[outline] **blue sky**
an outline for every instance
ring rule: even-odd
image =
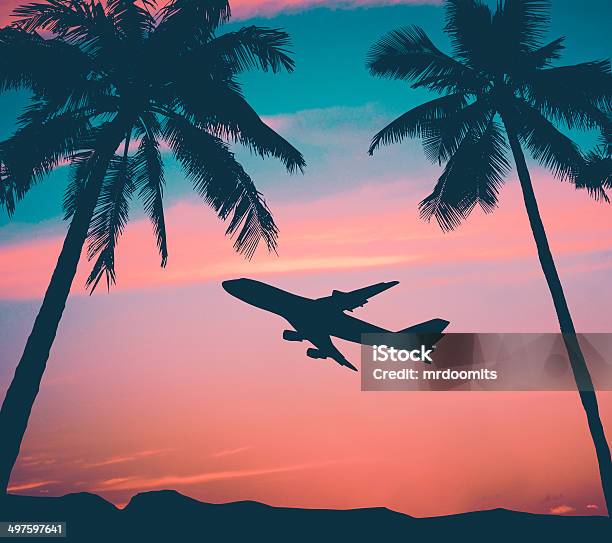
[[[282,13],[273,17],[235,21],[226,26],[227,31],[249,24],[284,28],[292,37],[297,70],[293,74],[247,73],[242,78],[247,98],[260,114],[267,116],[301,114],[300,130],[286,130],[285,135],[303,151],[308,163],[308,171],[305,177],[288,178],[277,164],[252,158],[239,151],[240,156],[260,187],[282,200],[293,196],[310,198],[333,191],[337,177],[357,178],[366,169],[392,169],[389,157],[410,156],[409,167],[419,170],[426,166],[416,144],[408,142],[399,150],[385,150],[369,161],[379,160],[370,165],[363,160],[371,136],[395,116],[431,97],[426,91],[410,89],[404,82],[374,79],[364,67],[367,50],[376,39],[397,26],[415,24],[422,26],[438,46],[449,52],[448,39],[442,30],[444,19],[444,7],[433,5],[396,6],[347,9],[316,8],[295,13]],[[610,42],[605,20],[609,20],[610,2],[595,0],[585,4],[576,18],[576,3],[569,0],[554,0],[550,38],[567,36],[564,64],[610,57]],[[22,234],[27,235],[26,225],[61,217],[61,199],[66,177],[65,169],[52,175],[49,181],[33,190],[19,206],[13,221],[21,225],[4,231],[6,239]],[[4,137],[12,131],[21,100],[17,93],[0,96],[0,137]],[[328,108],[335,125],[344,127],[335,144],[326,145],[304,136],[308,128],[334,130],[326,121]],[[170,162],[170,202],[188,189]],[[574,135],[579,143],[588,146],[593,142],[593,135],[578,134]],[[359,170],[351,171],[351,162],[342,164],[348,155],[358,157]],[[352,127],[358,136],[344,144],[341,140]],[[407,161],[392,161],[397,171],[408,166]],[[9,222],[3,209],[0,213],[0,226]],[[338,182],[337,188],[342,189],[346,183]],[[323,164],[332,165],[327,172]]]

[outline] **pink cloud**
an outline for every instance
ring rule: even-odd
[[[87,464],[89,468],[106,466],[111,465],[139,460],[149,457],[160,455],[170,451],[172,449],[160,449],[156,450],[147,450],[141,451],[127,455],[122,455],[114,456],[98,462]]]
[[[25,466],[31,467],[38,466],[46,466],[51,465],[56,463],[56,458],[49,458],[42,456],[20,456],[20,462]]]
[[[550,513],[553,514],[560,515],[564,515],[572,513],[576,511],[574,507],[567,505],[564,504],[562,505],[555,506],[550,508]]]
[[[57,483],[57,481],[38,481],[34,482],[12,485],[8,487],[8,492],[18,492],[22,491],[35,489]]]
[[[272,17],[283,12],[297,12],[318,7],[324,7],[332,9],[353,9],[358,8],[407,4],[420,5],[440,5],[443,0],[234,0],[230,0],[233,17],[242,20],[254,17]],[[5,25],[11,22],[10,14],[14,7],[26,2],[19,0],[1,0],[0,5],[0,25]]]
[[[150,478],[140,477],[112,478],[101,482],[98,491],[118,490],[164,488],[171,488],[179,486],[192,485],[230,479],[261,476],[314,469],[339,463],[337,460],[328,462],[308,463],[269,468],[254,469],[229,470],[188,475],[170,475]]]
[[[540,275],[531,233],[522,205],[517,184],[510,180],[501,196],[503,206],[493,214],[485,215],[476,211],[469,221],[450,234],[442,234],[436,225],[419,220],[416,205],[419,198],[410,187],[419,184],[419,179],[404,179],[400,182],[372,184],[308,202],[271,204],[281,231],[278,256],[268,253],[262,247],[251,262],[234,253],[231,242],[224,234],[224,226],[205,205],[195,199],[182,201],[166,210],[170,253],[168,267],[161,269],[150,226],[146,220],[137,220],[129,224],[119,246],[117,257],[118,290],[134,289],[217,280],[235,276],[280,275],[326,271],[410,268],[421,271],[423,281],[433,283],[470,279],[456,269],[451,273],[443,267],[462,263],[525,262],[523,269],[500,269],[494,279],[514,282]],[[608,258],[592,256],[607,254],[612,248],[612,233],[609,229],[609,207],[594,202],[568,185],[561,185],[542,172],[538,172],[538,188],[544,220],[554,253],[560,263],[572,257],[562,268],[566,273],[584,274],[609,268],[612,264]],[[0,288],[0,299],[38,298],[43,294],[62,243],[62,237],[44,237],[0,246],[0,269],[4,270]],[[73,294],[85,294],[84,281],[91,265],[83,257],[73,289]],[[566,211],[569,207],[581,219],[580,223],[566,221]]]
[[[234,455],[249,450],[253,448],[252,446],[243,446],[236,448],[223,450],[209,455],[213,458],[220,458]]]
[[[324,7],[332,9],[352,9],[366,7],[397,5],[407,4],[422,5],[438,5],[443,2],[440,0],[235,0],[230,3],[234,17],[240,19],[246,19],[258,16],[271,17],[282,12],[296,12],[318,7]]]

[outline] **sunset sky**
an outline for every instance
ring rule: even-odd
[[[356,315],[394,331],[436,316],[451,321],[449,332],[555,332],[558,325],[538,261],[515,175],[511,173],[502,192],[500,209],[487,216],[476,210],[468,223],[449,235],[419,219],[417,207],[441,172],[426,161],[416,140],[367,156],[368,140],[391,119],[429,96],[402,83],[376,80],[364,68],[365,51],[380,35],[401,24],[421,24],[438,45],[447,49],[440,1],[241,0],[232,3],[236,19],[227,29],[250,23],[284,28],[292,35],[297,67],[294,75],[248,74],[242,78],[247,98],[268,123],[304,152],[308,165],[305,175],[287,175],[281,165],[236,151],[273,210],[280,232],[278,257],[260,250],[251,262],[234,253],[224,226],[190,190],[175,162],[167,158],[168,267],[161,270],[151,229],[136,201],[117,255],[117,286],[88,296],[84,284],[90,265],[84,260],[75,281],[11,483],[11,491],[42,496],[90,490],[122,506],[138,491],[171,488],[205,501],[259,500],[273,505],[338,508],[384,506],[420,517],[496,507],[563,514],[602,514],[604,509],[593,448],[577,393],[463,393],[361,392],[359,376],[329,361],[306,358],[306,344],[282,342],[283,321],[231,298],[221,287],[221,280],[249,276],[313,298],[382,281],[399,280],[400,284],[372,301]],[[60,210],[67,169],[61,168],[27,196],[11,220],[0,210],[0,393],[3,398],[37,312],[66,231]],[[612,209],[557,181],[534,163],[532,173],[543,217],[577,328],[584,332],[611,332]],[[610,2],[554,0],[552,37],[567,35],[565,64],[609,57]],[[0,98],[0,138],[10,135],[23,94],[12,93]],[[612,393],[600,393],[600,406],[609,439],[612,435]],[[337,341],[347,358],[358,366],[359,347]],[[0,0],[0,22],[6,24],[15,1]],[[577,136],[588,147],[593,134]]]

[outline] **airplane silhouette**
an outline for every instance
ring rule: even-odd
[[[334,290],[330,296],[314,299],[303,297],[252,279],[242,278],[222,282],[223,288],[231,295],[251,305],[281,316],[293,326],[293,330],[284,330],[282,337],[288,341],[309,341],[315,348],[307,348],[306,355],[314,359],[322,359],[331,358],[339,364],[358,371],[333,344],[330,336],[361,344],[363,334],[383,334],[392,332],[347,315],[344,311],[351,311],[366,304],[370,298],[398,284],[398,281],[383,282],[348,292]],[[433,319],[396,332],[403,334],[433,334],[436,342],[450,322],[442,319]]]

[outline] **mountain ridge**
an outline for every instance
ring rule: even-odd
[[[317,541],[389,539],[393,537],[427,537],[433,540],[462,537],[475,541],[527,536],[559,541],[575,541],[577,537],[612,536],[612,523],[608,517],[598,516],[587,517],[547,515],[520,512],[500,508],[438,517],[417,518],[382,507],[350,509],[306,509],[274,506],[250,500],[218,504],[202,502],[173,490],[138,492],[122,510],[94,493],[76,493],[58,497],[34,497],[19,495],[8,495],[0,501],[0,521],[67,521],[67,541],[157,542],[204,541],[242,541],[252,539],[270,541]]]

